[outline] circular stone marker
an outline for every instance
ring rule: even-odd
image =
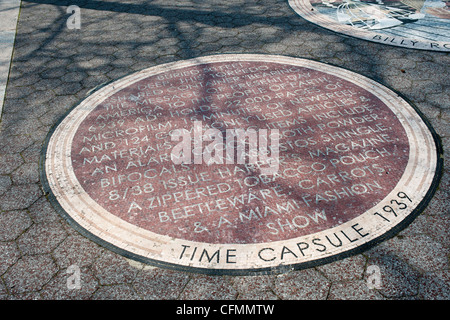
[[[450,9],[448,1],[438,0],[404,0],[400,1],[394,0],[289,0],[289,4],[295,12],[304,18],[327,29],[350,36],[375,42],[407,48],[450,52]]]
[[[43,179],[48,192],[62,213],[77,230],[101,244],[128,257],[158,266],[216,274],[246,274],[304,268],[338,259],[364,250],[401,230],[425,207],[437,187],[442,160],[440,146],[434,132],[409,103],[379,83],[344,69],[304,59],[266,55],[216,55],[161,65],[132,74],[96,90],[70,111],[50,133],[46,144]]]

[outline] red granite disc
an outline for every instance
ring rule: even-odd
[[[256,55],[219,55],[172,63],[147,69],[119,80],[96,91],[74,108],[59,124],[48,143],[45,169],[49,187],[67,217],[79,228],[117,251],[145,262],[223,273],[233,273],[310,265],[348,254],[377,241],[411,220],[428,197],[435,184],[439,162],[437,148],[433,135],[414,109],[396,94],[378,83],[346,70],[307,60],[276,56]],[[191,162],[176,163],[172,156],[180,142],[170,136],[179,129],[186,129],[194,147],[205,153],[210,132],[221,133],[223,141],[234,130],[253,130],[279,152],[277,169],[267,174],[264,163],[247,161],[239,164],[234,152],[227,162],[211,163],[201,157],[194,161],[196,149],[192,149]],[[279,145],[269,143],[277,132],[279,136]],[[199,146],[193,144],[196,137],[202,139]]]

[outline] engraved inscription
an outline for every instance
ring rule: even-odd
[[[78,181],[89,196],[109,212],[130,223],[153,232],[181,239],[211,243],[257,243],[290,239],[336,227],[358,216],[386,197],[403,174],[409,158],[409,143],[403,127],[390,109],[373,93],[339,77],[308,68],[279,63],[242,61],[206,63],[161,73],[144,79],[124,88],[99,103],[80,125],[74,138],[71,154],[73,168]],[[171,153],[177,142],[171,140],[171,133],[178,129],[184,129],[193,134],[194,122],[201,123],[202,145],[192,147],[208,148],[207,129],[217,129],[224,133],[229,129],[277,129],[279,133],[279,169],[274,175],[261,174],[261,163],[249,164],[173,163]],[[308,250],[315,250],[364,237],[365,233],[361,226],[355,225],[348,230],[277,252],[268,247],[257,253],[262,261],[283,260],[287,255],[298,256]],[[179,259],[235,263],[236,249],[212,250],[200,249],[186,244],[180,248]],[[408,202],[406,193],[402,193],[375,216],[387,220]]]

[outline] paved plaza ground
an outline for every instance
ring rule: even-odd
[[[332,263],[307,269],[276,274],[252,276],[215,276],[157,268],[127,259],[99,245],[78,233],[53,208],[41,184],[41,155],[46,137],[53,125],[70,109],[94,88],[134,72],[163,63],[215,54],[232,53],[270,54],[306,58],[342,67],[376,80],[400,93],[423,113],[441,138],[445,160],[450,156],[449,53],[401,48],[343,36],[310,23],[296,14],[284,0],[155,0],[100,0],[84,1],[30,0],[21,2],[0,124],[0,300],[46,299],[115,299],[258,300],[349,300],[354,299],[395,300],[399,299],[430,300],[450,298],[450,171],[445,162],[440,185],[427,207],[412,224],[395,236],[364,252]],[[66,8],[76,4],[81,10],[81,29],[68,29]],[[380,285],[374,288],[369,285],[371,266],[378,266],[381,276]],[[70,277],[74,275],[73,264],[79,268],[82,284],[76,288],[70,285]],[[0,2],[0,12],[7,11]]]

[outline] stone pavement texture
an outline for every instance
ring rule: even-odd
[[[21,2],[20,14],[0,128],[0,299],[268,299],[450,299],[449,240],[450,216],[450,172],[445,163],[440,186],[427,208],[410,226],[392,238],[361,254],[315,268],[281,274],[254,276],[211,276],[160,269],[131,261],[100,246],[82,236],[68,225],[51,206],[40,184],[40,156],[45,138],[53,124],[69,109],[95,87],[133,72],[162,63],[219,53],[267,53],[309,58],[343,67],[372,78],[400,92],[423,112],[441,137],[446,160],[450,157],[449,54],[400,48],[344,37],[311,24],[299,17],[285,1],[277,0],[179,0],[101,0],[81,1],[31,0]],[[69,5],[78,5],[81,9],[81,29],[67,29],[66,22],[69,16],[66,10]],[[81,287],[76,289],[67,288],[72,264],[80,267]],[[381,283],[377,290],[368,288],[372,264],[380,269]]]

